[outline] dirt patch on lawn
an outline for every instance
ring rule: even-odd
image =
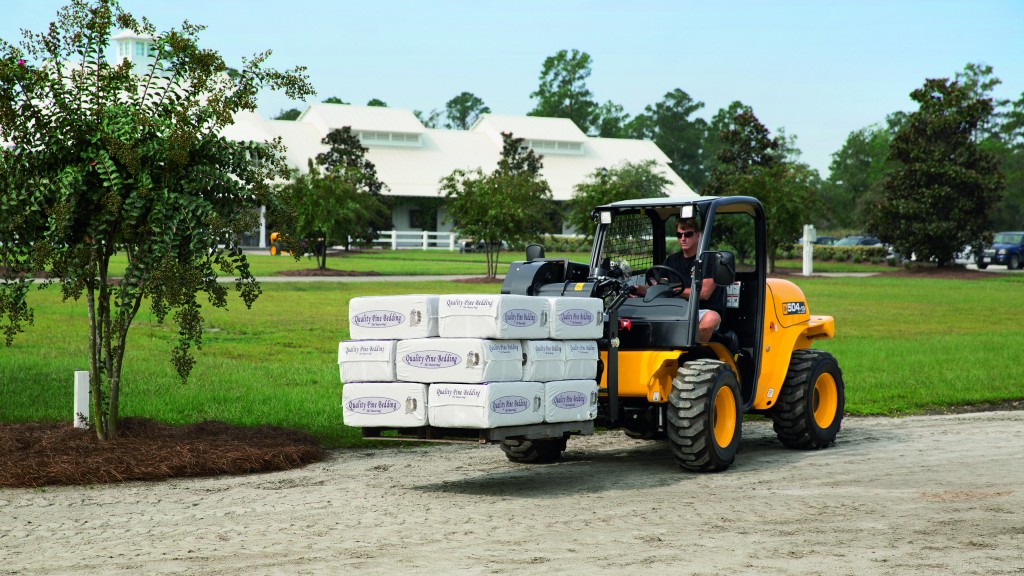
[[[370,271],[354,271],[327,269],[301,269],[299,270],[288,270],[278,271],[274,274],[279,276],[302,277],[346,277],[369,276],[381,276],[381,273]]]

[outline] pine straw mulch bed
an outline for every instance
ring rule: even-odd
[[[304,277],[336,277],[343,276],[347,277],[354,276],[380,276],[381,274],[377,272],[355,271],[328,269],[299,269],[297,270],[283,270],[275,272],[274,275],[281,276]]]
[[[119,437],[101,443],[93,430],[73,428],[70,424],[37,423],[27,424],[0,424],[0,487],[36,487],[52,485],[78,485],[228,474],[233,475],[294,469],[322,460],[326,453],[314,438],[302,432],[270,426],[243,428],[216,421],[176,427],[141,418],[122,418]]]

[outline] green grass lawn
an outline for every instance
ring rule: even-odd
[[[308,431],[330,447],[361,445],[357,430],[342,426],[339,377],[336,362],[338,341],[348,338],[347,311],[349,298],[361,295],[432,293],[499,292],[500,284],[377,281],[366,283],[267,283],[252,310],[232,299],[228,311],[206,306],[207,331],[196,367],[187,383],[180,383],[168,359],[177,334],[172,325],[159,325],[145,308],[132,327],[123,375],[122,414],[147,417],[176,424],[215,419],[239,425],[271,424]],[[846,382],[847,412],[858,414],[907,414],[945,407],[1024,398],[1024,327],[1017,312],[1024,289],[1024,275],[1014,274],[974,280],[952,280],[879,276],[864,278],[799,278],[795,281],[807,294],[811,312],[836,317],[836,338],[817,345],[838,357]],[[61,302],[56,286],[32,293],[36,321],[10,348],[0,347],[0,422],[66,421],[71,419],[73,371],[86,369],[86,308],[84,302]],[[444,254],[454,260],[408,256],[404,252],[380,255],[403,262],[418,262],[413,269],[442,268],[447,272],[466,255]]]

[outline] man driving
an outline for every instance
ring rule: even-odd
[[[682,280],[681,288],[675,290],[680,297],[688,300],[691,292],[692,272],[697,260],[697,253],[701,237],[695,218],[676,218],[676,235],[681,251],[669,255],[663,265],[676,271]],[[711,308],[720,300],[715,293],[718,289],[712,278],[704,278],[701,283],[698,337],[699,342],[708,342],[721,321],[720,312]],[[649,286],[641,285],[636,287],[636,294],[645,295]]]

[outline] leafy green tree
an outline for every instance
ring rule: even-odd
[[[594,231],[594,223],[590,217],[594,207],[617,201],[624,200],[668,196],[667,188],[671,183],[659,170],[657,163],[651,159],[637,163],[625,162],[610,169],[601,168],[590,174],[586,180],[576,185],[571,199],[568,203],[566,221],[578,233],[591,237]]]
[[[413,110],[413,113],[426,128],[434,129],[440,127],[440,120],[443,113],[435,108],[428,113],[426,113],[420,110]]]
[[[468,130],[477,120],[482,114],[488,114],[492,111],[484,102],[484,101],[472,93],[464,91],[447,102],[445,108],[447,120],[445,127],[449,129]]]
[[[574,49],[570,51],[562,50],[545,59],[540,76],[540,86],[530,96],[537,101],[535,108],[527,115],[544,117],[567,118],[573,121],[579,129],[588,134],[593,128],[599,106],[585,83],[591,72],[591,57],[586,53]]]
[[[815,201],[820,182],[817,172],[805,165],[785,160],[786,145],[779,138],[774,138],[749,108],[737,107],[738,111],[728,122],[729,128],[721,134],[722,147],[718,155],[718,164],[706,189],[708,195],[744,195],[758,198],[764,206],[768,223],[767,242],[769,269],[774,269],[776,251],[797,237],[810,216],[810,209]],[[742,234],[726,234],[742,257],[749,248],[741,243]]]
[[[816,224],[836,228],[864,229],[870,210],[882,197],[891,137],[891,132],[884,127],[873,125],[850,133],[842,148],[833,154],[828,180],[823,188],[821,212]]]
[[[992,225],[996,230],[1015,230],[1024,229],[1024,135],[1022,131],[1022,111],[1024,107],[1024,93],[1018,101],[994,98],[994,89],[1003,82],[994,75],[993,67],[979,63],[968,63],[962,71],[956,74],[955,79],[969,89],[975,98],[992,100],[993,106],[992,114],[980,123],[976,139],[981,148],[996,157],[1005,180],[1000,200],[991,213]]]
[[[702,151],[708,128],[707,122],[700,118],[693,118],[693,115],[704,107],[703,102],[693,100],[691,96],[684,91],[678,88],[665,94],[662,101],[646,107],[644,112],[633,125],[633,137],[650,139],[670,158],[672,170],[694,190],[701,190],[709,178],[708,172],[704,164]]]
[[[336,96],[332,96],[327,98],[322,101],[323,103],[334,104],[339,104],[346,105],[349,103]]]
[[[301,111],[296,108],[292,108],[287,110],[281,110],[278,115],[272,119],[277,120],[293,121],[297,120],[301,114]]]
[[[751,108],[739,101],[733,101],[730,105],[717,111],[708,124],[706,133],[701,150],[701,164],[705,172],[704,183],[709,182],[713,173],[719,164],[718,155],[724,147],[723,136],[732,130],[734,119],[743,111],[753,113]]]
[[[247,61],[233,80],[219,54],[199,47],[198,34],[204,28],[184,22],[180,29],[158,34],[152,25],[123,11],[114,0],[76,0],[60,11],[47,33],[26,33],[19,47],[0,39],[0,136],[10,147],[0,147],[0,263],[4,268],[4,281],[0,283],[0,310],[7,346],[33,317],[25,297],[38,271],[49,275],[44,284],[58,283],[65,299],[86,297],[88,312],[88,351],[92,427],[102,441],[118,435],[123,366],[129,330],[145,299],[159,322],[171,314],[179,331],[171,359],[183,381],[195,364],[191,349],[201,347],[204,324],[198,294],[204,293],[213,307],[226,307],[230,288],[216,280],[221,273],[235,275],[234,288],[248,308],[262,292],[238,246],[239,235],[257,227],[260,206],[267,206],[269,219],[286,223],[288,211],[269,182],[288,173],[279,143],[230,142],[219,135],[239,110],[254,110],[260,87],[282,88],[289,97],[297,100],[314,93],[300,67],[285,73],[263,67],[269,51]],[[152,36],[155,56],[142,75],[133,75],[131,63],[112,65],[105,60],[114,27]],[[109,264],[116,253],[128,257],[122,278]]]
[[[524,145],[522,138],[515,138],[509,133],[502,133],[503,149],[497,168],[488,175],[479,169],[467,171],[457,169],[441,180],[441,191],[446,199],[447,214],[457,231],[462,235],[485,243],[488,279],[496,277],[501,241],[517,243],[538,238],[549,229],[555,209],[549,185],[541,175],[542,157]]]
[[[990,239],[990,214],[999,197],[1003,182],[996,157],[978,146],[978,129],[993,111],[990,99],[977,98],[969,87],[947,79],[930,79],[910,94],[920,108],[909,115],[905,124],[894,137],[889,158],[896,163],[885,182],[885,199],[872,214],[872,223],[880,239],[892,245],[897,252],[907,255],[914,254],[918,260],[935,261],[940,267],[952,264],[955,255],[967,244],[982,246]]]
[[[377,98],[373,98],[367,102],[367,106],[372,107],[388,107],[387,103]]]
[[[594,128],[597,136],[604,138],[629,138],[630,117],[621,105],[608,101],[600,106],[597,111]]]
[[[297,217],[296,228],[307,242],[307,251],[315,255],[319,269],[326,270],[327,247],[340,243],[349,248],[349,238],[358,242],[370,242],[376,238],[380,230],[392,227],[390,206],[383,193],[386,187],[377,176],[375,165],[365,155],[367,150],[348,126],[330,131],[321,143],[330,147],[327,151],[317,155],[315,162],[309,161],[307,174],[297,174],[292,182],[282,187],[283,194],[295,208]]]
[[[993,216],[993,224],[996,230],[1024,230],[1024,93],[1018,99],[1011,102],[1005,111],[1000,131],[1000,146],[994,152],[1000,160],[1000,170],[1006,180],[1001,200]]]

